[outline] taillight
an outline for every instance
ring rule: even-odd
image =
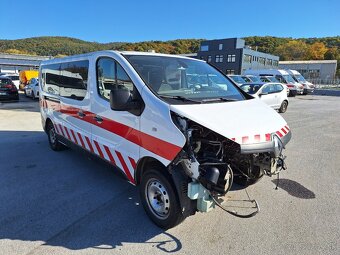
[[[13,92],[17,91],[17,89],[15,85],[11,84],[8,84],[4,86],[4,87],[9,89]]]
[[[295,88],[295,86],[290,84],[287,84],[287,87],[291,88]]]

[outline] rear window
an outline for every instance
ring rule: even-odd
[[[10,79],[6,79],[2,78],[0,80],[0,84],[2,85],[11,84],[12,83]]]

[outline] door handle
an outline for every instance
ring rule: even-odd
[[[94,120],[98,122],[100,125],[103,121],[103,120],[100,116],[96,115],[94,118]]]
[[[86,114],[82,111],[78,111],[78,113],[77,113],[80,118],[82,118],[86,116]]]

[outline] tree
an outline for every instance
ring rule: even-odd
[[[288,43],[281,45],[277,47],[274,53],[280,56],[281,60],[301,60],[306,59],[308,55],[309,49],[308,45],[305,42],[296,40],[290,40]]]
[[[320,42],[315,42],[309,47],[309,51],[308,55],[309,59],[314,60],[323,60],[325,54],[328,50],[325,45],[324,43]]]

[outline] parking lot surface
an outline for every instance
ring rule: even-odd
[[[38,102],[22,97],[18,103],[0,103],[0,254],[164,254],[168,253],[187,254],[340,254],[340,204],[339,200],[340,180],[340,97],[316,96],[291,97],[287,112],[282,115],[287,121],[292,131],[293,137],[286,149],[288,170],[281,173],[280,188],[275,190],[276,178],[265,177],[258,183],[245,189],[234,187],[230,193],[232,197],[246,197],[246,192],[259,203],[262,211],[253,218],[242,219],[231,216],[218,208],[208,213],[200,213],[188,218],[180,225],[172,229],[165,231],[155,226],[146,215],[139,201],[138,190],[118,174],[119,170],[113,168],[82,153],[70,149],[59,152],[52,151],[49,147],[46,135],[41,126]]]

